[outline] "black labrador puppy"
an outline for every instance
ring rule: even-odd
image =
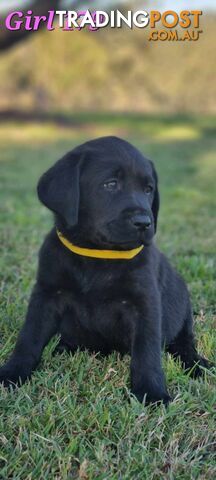
[[[38,195],[41,202],[55,214],[55,226],[47,236],[40,250],[37,280],[31,296],[26,319],[18,338],[14,351],[8,361],[0,370],[0,381],[6,386],[25,382],[39,362],[44,348],[54,334],[61,334],[59,350],[65,349],[75,352],[78,348],[108,354],[114,350],[131,355],[131,386],[133,394],[141,401],[154,402],[162,401],[166,404],[170,399],[166,386],[161,363],[161,353],[163,345],[175,357],[180,357],[185,369],[191,369],[194,376],[200,375],[203,367],[209,367],[208,362],[197,353],[194,340],[191,308],[188,291],[183,280],[173,269],[164,255],[158,251],[152,241],[156,231],[159,206],[159,197],[156,173],[153,164],[128,142],[115,137],[105,137],[90,141],[76,148],[59,161],[43,175],[38,184]]]

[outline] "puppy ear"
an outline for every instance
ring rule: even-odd
[[[72,152],[71,151],[46,172],[42,176],[39,181],[37,188],[38,196],[40,200],[45,206],[56,214],[63,218],[69,228],[70,227],[74,226],[78,223],[79,201],[80,195],[79,188],[80,166],[80,157]]]
[[[154,226],[155,232],[156,234],[157,226],[157,221],[159,209],[160,203],[160,199],[158,187],[158,178],[153,162],[150,162],[152,167],[154,180],[155,180],[155,190],[154,197],[152,205],[152,209],[154,220]]]

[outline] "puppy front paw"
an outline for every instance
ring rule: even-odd
[[[144,395],[145,403],[146,405],[153,404],[157,405],[161,403],[163,403],[163,405],[168,406],[171,401],[172,401],[172,397],[166,392],[162,393],[158,395],[154,395],[152,396],[149,394],[147,394],[146,397]]]
[[[159,405],[157,404],[163,403],[166,407],[172,400],[172,399],[170,395],[165,391],[157,392],[148,392],[144,393],[140,391],[133,391],[132,393],[134,394],[140,403],[143,403],[143,401],[145,405],[154,404]]]

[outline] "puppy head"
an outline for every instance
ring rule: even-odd
[[[91,244],[100,248],[118,248],[123,249],[134,248],[142,244],[146,245],[150,244],[156,230],[159,205],[159,198],[157,176],[153,164],[142,155],[137,149],[127,142],[115,137],[103,137],[86,143],[78,147],[61,159],[42,176],[38,185],[38,195],[41,202],[56,214],[57,224],[65,232],[72,236],[82,246]]]

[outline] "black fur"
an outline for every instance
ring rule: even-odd
[[[114,260],[94,259],[76,255],[62,245],[54,227],[44,241],[39,256],[39,265],[36,283],[31,296],[26,319],[18,338],[14,351],[8,361],[0,370],[0,380],[6,387],[11,383],[23,383],[37,366],[44,348],[54,334],[61,333],[59,350],[65,348],[74,352],[78,347],[108,354],[114,350],[131,354],[131,389],[140,402],[145,398],[147,402],[169,401],[170,397],[167,391],[161,363],[161,351],[163,346],[176,357],[180,357],[184,366],[197,376],[202,372],[202,367],[208,367],[208,362],[197,354],[194,342],[191,308],[188,292],[184,281],[173,269],[166,258],[155,246],[152,241],[156,229],[159,206],[159,198],[157,177],[153,164],[129,143],[114,137],[106,137],[88,142],[69,153],[44,174],[39,182],[38,193],[40,199],[55,215],[55,226],[73,243],[83,247],[102,249],[129,250],[144,243],[144,249],[132,260]]]

